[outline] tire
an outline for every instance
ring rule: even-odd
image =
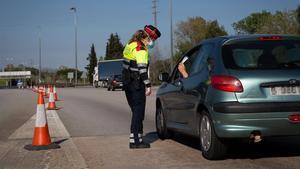
[[[110,87],[108,85],[107,90],[108,91],[110,91]]]
[[[115,88],[113,86],[111,90],[114,91],[115,91]]]
[[[170,138],[170,133],[167,128],[166,123],[165,113],[164,113],[161,105],[160,104],[156,106],[156,130],[159,138],[162,140]]]
[[[227,151],[227,147],[216,135],[213,125],[212,121],[209,115],[206,111],[203,111],[201,115],[199,125],[200,145],[202,152],[202,154],[206,159],[211,160],[217,160],[224,159],[225,156]]]
[[[95,82],[94,83],[95,88],[98,88],[98,84],[99,83]]]

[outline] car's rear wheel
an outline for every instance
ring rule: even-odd
[[[209,115],[206,111],[203,111],[201,115],[199,128],[200,138],[200,142],[202,153],[205,158],[210,160],[214,160],[223,159],[225,156],[227,150],[227,146],[216,136],[212,122],[212,121]]]
[[[98,82],[96,80],[94,83],[95,88],[96,88],[100,87],[98,86]]]
[[[111,90],[110,86],[108,86],[107,89],[109,92]]]
[[[163,111],[162,107],[160,104],[156,106],[156,127],[157,133],[159,138],[163,140],[166,139],[168,139],[170,136],[170,134],[167,128],[166,123],[165,115]]]

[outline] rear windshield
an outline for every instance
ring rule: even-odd
[[[121,80],[122,79],[122,75],[114,75],[114,79],[117,80]]]
[[[222,48],[222,54],[224,63],[226,68],[233,69],[300,69],[300,40],[289,40],[267,41],[262,41],[256,40],[254,41],[247,41],[232,43],[234,44],[224,45]]]

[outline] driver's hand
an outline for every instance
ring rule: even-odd
[[[188,77],[188,73],[187,72],[184,64],[183,63],[179,63],[178,68],[179,71],[185,79],[186,78]]]

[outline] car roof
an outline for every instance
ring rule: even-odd
[[[239,40],[256,39],[262,37],[282,37],[283,39],[296,40],[300,40],[300,36],[294,35],[275,34],[253,34],[249,35],[245,34],[246,35],[235,35],[223,36],[207,39],[199,43],[201,44],[214,42],[225,41]]]

